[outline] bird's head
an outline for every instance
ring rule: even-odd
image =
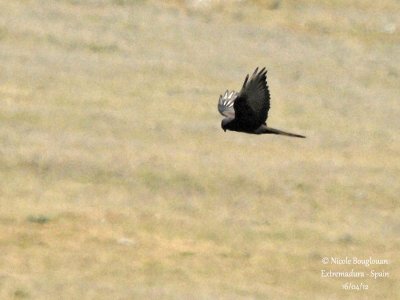
[[[221,127],[225,132],[228,128],[229,130],[229,123],[233,120],[230,118],[224,118],[221,123]]]

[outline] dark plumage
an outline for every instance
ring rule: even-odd
[[[267,127],[266,122],[270,105],[270,95],[267,84],[266,79],[267,70],[264,68],[259,71],[257,67],[251,77],[247,75],[243,84],[241,91],[238,93],[234,91],[230,92],[227,90],[224,94],[219,96],[218,109],[221,114],[226,117],[222,121],[221,126],[224,131],[228,130],[256,134],[273,134],[284,135],[294,137],[305,138],[305,136],[286,132],[273,128]]]

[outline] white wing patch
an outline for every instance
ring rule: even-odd
[[[221,114],[227,117],[233,117],[234,119],[235,114],[233,106],[236,99],[238,95],[238,93],[234,91],[229,92],[227,89],[226,91],[222,96],[221,94],[219,100],[218,105],[218,109]]]

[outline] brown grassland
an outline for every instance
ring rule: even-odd
[[[0,1],[0,299],[400,299],[400,104],[400,3],[395,0],[372,1],[314,0],[227,1],[33,0]],[[272,98],[269,126],[308,135],[306,140],[274,136],[256,136],[222,131],[216,106],[219,95],[227,89],[239,89],[246,74],[257,66],[266,66]],[[386,266],[322,265],[322,257],[347,257],[390,259]],[[348,271],[385,270],[391,274],[389,278],[321,278],[321,270]],[[368,291],[343,290],[341,285],[347,282],[368,284]]]

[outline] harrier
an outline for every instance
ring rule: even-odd
[[[301,138],[305,138],[305,136],[291,133],[268,127],[266,123],[270,106],[270,95],[267,84],[266,79],[267,70],[264,68],[259,71],[257,67],[251,77],[247,75],[240,92],[230,91],[232,92],[227,91],[219,97],[218,108],[219,112],[225,117],[222,121],[221,126],[224,131],[228,130],[248,133],[253,134],[275,134]]]

